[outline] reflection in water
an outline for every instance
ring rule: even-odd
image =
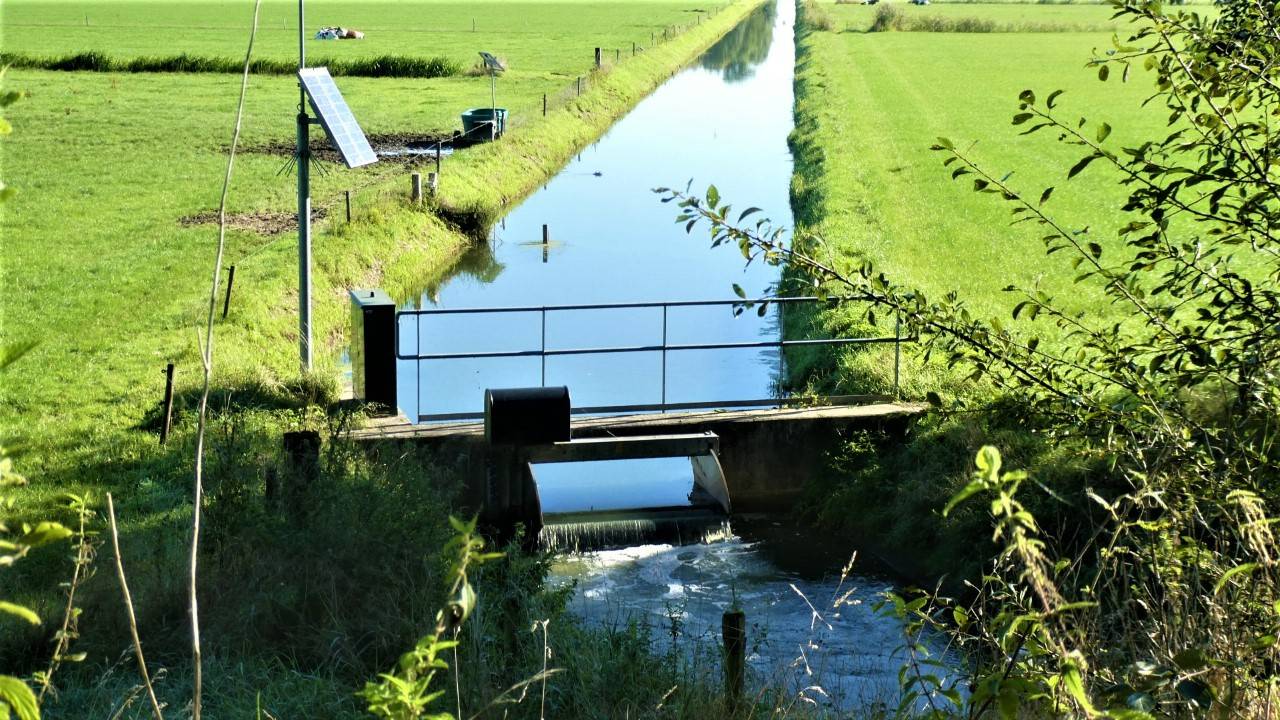
[[[467,259],[462,270],[410,300],[414,307],[485,308],[724,299],[735,285],[754,298],[769,295],[778,278],[777,268],[757,263],[745,268],[740,254],[710,251],[705,240],[689,237],[651,190],[695,179],[695,188],[714,182],[724,195],[766,209],[782,226],[790,223],[788,193],[793,164],[786,138],[793,125],[793,5],[782,3],[754,13],[708,54],[666,82],[544,186],[516,206],[491,233],[491,258],[479,250]],[[780,355],[775,349],[672,350],[664,362],[659,352],[537,357],[474,358],[400,363],[399,406],[410,417],[481,412],[484,388],[568,384],[575,406],[650,405],[661,403],[710,403],[770,398],[777,379]],[[425,354],[500,352],[661,344],[665,332],[662,309],[550,312],[544,325],[538,312],[419,317],[400,323],[401,349]],[[728,306],[672,308],[666,319],[668,345],[743,343],[779,337],[776,305],[762,318],[751,311],[735,317]],[[544,225],[552,242],[542,246]]]
[[[773,38],[776,4],[771,1],[754,11],[739,25],[706,51],[700,61],[701,68],[721,71],[726,82],[733,83],[745,80],[753,76],[755,69],[768,55]]]
[[[497,258],[491,245],[484,241],[474,246],[462,255],[444,277],[433,273],[432,279],[422,286],[410,288],[407,294],[408,304],[401,302],[402,307],[412,306],[412,300],[422,299],[432,304],[438,303],[441,290],[453,277],[466,277],[482,285],[492,283],[503,271],[505,266]]]

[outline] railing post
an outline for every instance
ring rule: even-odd
[[[544,305],[541,311],[541,351],[540,355],[541,361],[541,386],[546,387],[546,315],[547,311]]]
[[[900,329],[901,323],[901,319],[900,312],[895,313],[895,333],[894,356],[894,390],[895,398],[901,399],[900,384],[901,344],[901,333]]]
[[[666,377],[667,355],[668,335],[668,305],[664,304],[662,307],[662,340],[661,363],[661,404],[664,406],[663,411],[665,414],[667,382]]]

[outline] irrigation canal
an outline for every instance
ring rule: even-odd
[[[779,224],[791,225],[788,190],[793,166],[786,138],[793,127],[794,5],[785,1],[765,5],[688,67],[673,76],[537,192],[511,211],[494,230],[490,242],[471,253],[455,273],[404,307],[459,308],[700,300],[730,297],[733,283],[755,298],[768,296],[778,277],[776,268],[745,264],[735,248],[709,249],[703,235],[688,236],[651,189],[693,181],[695,191],[712,183],[737,207],[760,206]],[[870,606],[891,583],[872,574],[840,575],[854,548],[836,538],[817,539],[803,530],[766,518],[734,518],[732,531],[719,541],[692,545],[649,545],[563,556],[553,582],[578,584],[572,608],[583,617],[610,624],[646,617],[659,638],[705,652],[718,648],[721,613],[736,601],[747,614],[751,684],[787,687],[821,704],[844,709],[897,702],[897,623],[877,616]],[[484,388],[538,385],[569,385],[575,407],[651,403],[664,391],[672,403],[771,397],[779,371],[777,349],[673,352],[666,361],[663,388],[657,353],[553,358],[543,370],[539,357],[403,362],[399,366],[400,407],[408,415],[478,411]],[[401,346],[445,353],[505,351],[513,346],[582,347],[651,343],[664,330],[662,317],[643,309],[557,313],[543,328],[536,314],[432,315],[401,328]],[[563,467],[538,479],[545,511],[686,503],[688,461],[676,459],[603,472],[600,467]],[[672,343],[736,342],[779,337],[778,318],[716,306],[673,312],[665,329]],[[833,607],[833,600],[849,590],[844,605]],[[543,251],[543,224],[552,240]]]

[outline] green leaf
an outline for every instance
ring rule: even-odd
[[[1001,466],[1001,456],[999,450],[993,446],[988,445],[982,447],[979,451],[975,459],[975,463],[980,472],[989,477],[994,476],[998,474]]]
[[[1199,648],[1189,648],[1180,652],[1173,657],[1173,661],[1176,666],[1185,671],[1196,671],[1206,666],[1209,660],[1203,649]]]
[[[45,521],[39,523],[32,529],[19,538],[18,542],[32,548],[64,539],[72,535],[72,531],[59,523]]]
[[[1084,157],[1073,166],[1069,171],[1067,175],[1068,180],[1076,175],[1083,171],[1086,167],[1100,156],[1096,153]]]
[[[39,720],[40,714],[36,696],[26,684],[17,678],[10,676],[0,675],[0,703],[6,704],[16,715],[19,720]]]
[[[709,186],[706,192],[706,199],[708,204],[713,211],[718,204],[719,206],[720,196],[719,192],[714,184]]]
[[[1039,201],[1039,205],[1042,206],[1049,200],[1055,188],[1051,186],[1045,189],[1040,197]]]
[[[1021,125],[1034,117],[1034,114],[1029,112],[1022,112],[1024,113],[1019,113],[1013,116],[1011,125]]]
[[[41,621],[38,615],[30,609],[20,605],[4,601],[0,601],[0,612],[11,614],[25,620],[33,625],[39,625]]]
[[[1091,717],[1094,713],[1092,704],[1086,693],[1081,675],[1077,666],[1068,664],[1063,670],[1061,674],[1063,688],[1085,711]]]
[[[949,499],[942,513],[944,517],[948,516],[951,510],[965,500],[977,493],[983,491],[987,487],[986,483],[980,480],[973,480]]]
[[[1098,73],[1098,79],[1104,82],[1108,80],[1109,74],[1109,65],[1105,64],[1101,64],[1099,68]]]
[[[1046,100],[1046,104],[1049,109],[1053,109],[1055,106],[1055,101],[1064,91],[1060,89],[1054,91],[1048,96]]]
[[[1111,134],[1112,128],[1108,123],[1103,122],[1098,128],[1096,135],[1097,137],[1097,142],[1102,143]]]
[[[1221,591],[1232,577],[1246,573],[1251,573],[1259,569],[1259,564],[1255,562],[1248,562],[1227,570],[1215,585],[1214,590],[1215,595]]]
[[[732,286],[733,291],[739,298],[746,299],[746,294],[743,288],[739,285],[735,283]]]

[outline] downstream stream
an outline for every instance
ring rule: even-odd
[[[791,225],[788,193],[793,161],[786,140],[793,125],[794,5],[785,0],[762,7],[690,66],[677,73],[544,186],[508,214],[485,246],[473,251],[454,274],[407,307],[464,308],[731,298],[734,283],[751,296],[767,296],[778,278],[777,269],[755,264],[748,269],[734,248],[709,249],[704,234],[686,235],[670,205],[659,203],[654,187],[715,184],[738,207],[760,206],[779,224]],[[608,623],[640,618],[652,624],[655,637],[668,637],[674,621],[678,643],[692,641],[706,651],[718,647],[721,614],[735,599],[747,615],[753,686],[782,687],[839,710],[897,703],[900,627],[870,608],[891,583],[855,565],[853,574],[841,576],[853,548],[840,538],[818,538],[771,518],[733,518],[733,536],[715,543],[683,546],[654,545],[562,556],[552,582],[578,584],[572,607],[582,618]],[[538,385],[543,372],[538,357],[401,363],[400,405],[408,415],[479,411],[484,388]],[[779,370],[776,349],[672,353],[666,367],[667,401],[682,402],[773,397]],[[547,362],[545,384],[570,386],[574,406],[653,403],[663,391],[658,353],[556,358]],[[485,352],[539,346],[541,327],[537,313],[422,316],[416,328],[402,329],[402,347],[437,352]],[[660,314],[646,310],[565,312],[548,318],[546,346],[561,348],[650,343],[661,330]],[[670,342],[683,343],[778,339],[777,317],[749,312],[736,317],[724,307],[688,309],[670,317]],[[544,505],[645,503],[635,472],[585,476],[568,472],[561,485],[539,478]],[[665,475],[653,478],[651,505],[670,504],[666,498],[687,493],[688,482]],[[544,223],[552,240],[544,252],[541,240]],[[833,599],[851,590],[846,603],[833,609]]]

